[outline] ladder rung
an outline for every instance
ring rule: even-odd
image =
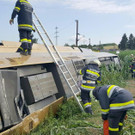
[[[80,91],[76,92],[76,95],[79,95],[80,93]],[[81,102],[81,99],[80,100]]]
[[[63,64],[59,64],[60,67],[66,66]]]
[[[73,85],[71,86],[72,88],[76,86],[77,85]]]
[[[60,58],[61,57],[56,57],[57,60],[59,60],[59,62],[63,63]]]
[[[37,27],[42,27],[39,25],[34,25]]]
[[[70,81],[68,80],[72,80],[72,78],[68,78],[67,80]]]
[[[40,32],[40,34],[46,34],[44,32]]]
[[[64,74],[69,72],[67,71],[63,72]]]

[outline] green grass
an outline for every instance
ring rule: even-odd
[[[66,101],[62,106],[61,105],[58,112],[56,116],[55,117],[51,116],[47,119],[41,124],[35,130],[30,133],[30,135],[86,135],[84,134],[91,135],[95,135],[95,131],[98,134],[102,134],[102,121],[100,115],[100,107],[98,102],[93,102],[93,104],[92,106],[94,115],[92,115],[84,113],[81,112],[79,107],[78,106],[78,105],[74,99],[70,99],[67,103]]]
[[[28,135],[103,135],[103,123],[101,118],[101,114],[100,107],[98,101],[96,101],[92,100],[92,105],[93,115],[88,114],[84,113],[81,112],[79,107],[74,99],[70,99],[70,100],[61,105],[58,112],[56,116],[52,116],[52,115],[48,118],[35,129]],[[132,110],[128,112],[128,119],[126,120],[125,121],[124,127],[121,133],[121,134],[126,135],[134,135],[135,131],[135,110]]]
[[[82,113],[79,108],[77,102],[72,99],[68,101],[65,101],[65,103],[59,107],[58,113],[54,117],[51,112],[49,118],[45,119],[36,129],[32,131],[29,135],[103,135],[103,123],[101,117],[101,113],[99,103],[93,100],[92,103],[92,109],[94,114],[93,115],[85,114],[87,113]],[[108,69],[103,66],[102,69],[102,84],[100,85],[112,84],[117,85],[121,87],[125,87],[126,85],[126,81],[131,78],[131,76],[128,69],[131,59],[130,55],[131,53],[135,54],[135,51],[122,51],[124,52],[120,52],[119,56],[121,60],[121,66],[120,68],[116,67],[113,65]],[[128,112],[128,118],[129,119],[125,120],[125,124],[123,129],[121,133],[121,135],[134,135],[135,133],[135,110],[132,110]]]
[[[135,57],[135,50],[126,50],[124,51],[120,51],[119,56],[122,61],[124,61],[128,59],[131,60],[131,54],[134,54]]]

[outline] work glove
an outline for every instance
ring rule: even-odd
[[[35,32],[35,30],[32,26],[32,31]]]
[[[79,74],[81,73],[77,72],[77,76],[81,75]]]
[[[128,117],[127,114],[126,114],[124,119],[127,120]]]
[[[102,118],[103,120],[107,120],[108,118],[108,114],[102,114]]]
[[[12,19],[11,18],[9,22],[11,25],[14,24],[14,20]]]

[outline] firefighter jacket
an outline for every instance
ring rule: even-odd
[[[12,14],[11,19],[13,19],[17,16],[15,15],[18,15],[18,29],[22,29],[31,31],[33,30],[32,23],[32,15],[33,9],[30,3],[26,0],[17,0],[16,5],[15,3],[15,7]]]
[[[93,91],[93,95],[95,96],[98,101],[99,99],[100,107],[101,105],[102,117],[104,120],[105,116],[107,116],[109,112],[123,111],[131,109],[135,107],[134,101],[132,96],[130,92],[124,89],[114,85],[108,85],[101,87],[97,88]]]
[[[80,70],[79,74],[82,75],[83,75],[83,81],[82,79],[81,89],[89,91],[95,89],[97,82],[100,83],[101,79],[101,75],[100,70],[97,64],[90,64],[86,65],[83,69]]]
[[[133,73],[135,73],[135,60],[133,60],[131,65],[130,66],[130,71]]]

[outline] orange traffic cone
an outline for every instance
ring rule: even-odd
[[[104,120],[103,125],[103,129],[104,135],[109,135],[109,125],[108,120]]]

